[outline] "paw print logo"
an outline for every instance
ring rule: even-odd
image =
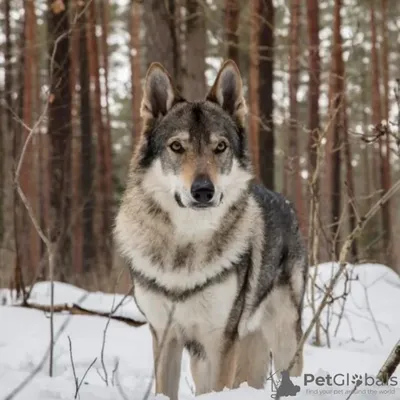
[[[352,375],[352,379],[351,381],[353,385],[354,383],[357,387],[361,385],[362,382],[361,375],[355,374]]]

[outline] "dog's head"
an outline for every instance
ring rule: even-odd
[[[141,109],[144,127],[135,158],[135,167],[143,173],[142,184],[146,191],[155,197],[167,207],[180,207],[201,210],[217,207],[223,202],[228,203],[235,201],[246,188],[252,176],[244,124],[246,106],[243,94],[241,76],[235,63],[229,60],[222,65],[214,84],[204,101],[198,102],[188,102],[180,96],[166,70],[159,63],[153,63],[147,72]]]

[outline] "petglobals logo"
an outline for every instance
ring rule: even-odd
[[[304,374],[303,382],[305,387],[308,385],[316,385],[321,387],[350,386],[363,386],[367,387],[376,386],[382,386],[385,384],[375,377],[367,374],[348,374],[350,373],[343,374],[341,373],[332,375],[328,374],[325,376],[319,376],[312,374],[308,374]],[[394,387],[398,385],[398,378],[395,376],[391,376],[386,386]]]

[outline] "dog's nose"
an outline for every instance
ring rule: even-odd
[[[191,193],[194,199],[199,203],[204,204],[209,203],[212,199],[214,195],[215,191],[214,185],[208,177],[204,176],[199,176],[193,181],[191,188]]]

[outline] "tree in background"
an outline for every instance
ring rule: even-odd
[[[144,9],[143,20],[148,33],[145,37],[147,50],[146,54],[147,64],[154,62],[161,62],[167,70],[173,79],[178,89],[182,89],[181,60],[181,50],[179,46],[177,28],[175,0],[160,1],[156,0],[144,1]]]
[[[49,48],[48,54],[50,91],[48,115],[48,129],[50,140],[49,167],[50,181],[50,206],[49,225],[51,241],[57,245],[57,259],[56,263],[61,274],[67,275],[71,268],[70,249],[70,223],[71,219],[70,196],[70,187],[71,183],[70,176],[71,138],[71,102],[69,40],[69,20],[68,16],[69,6],[69,1],[60,2],[50,0],[48,4],[48,26]]]
[[[81,7],[77,24],[80,33],[79,48],[79,57],[80,63],[79,67],[80,75],[80,117],[81,139],[81,192],[82,206],[83,242],[82,246],[83,266],[83,272],[90,272],[95,265],[96,261],[94,229],[94,221],[95,199],[93,183],[95,174],[94,169],[95,162],[93,158],[93,135],[92,116],[90,96],[90,75],[88,53],[88,45],[86,23],[86,13],[82,6]]]
[[[207,42],[206,33],[206,23],[204,5],[196,0],[186,0],[187,15],[186,20],[186,42],[185,46],[186,50],[186,70],[183,94],[189,101],[202,100],[206,95],[206,83],[205,79],[206,63],[206,46]]]
[[[135,0],[131,0],[130,9],[129,27],[130,35],[130,54],[131,78],[132,114],[133,123],[132,130],[132,144],[135,144],[136,138],[138,138],[141,131],[141,126],[140,109],[142,88],[141,87],[141,60],[140,23],[141,18],[140,15],[140,4]]]
[[[383,82],[384,92],[383,99],[381,95],[379,57],[377,46],[377,26],[375,8],[374,2],[371,2],[370,6],[371,20],[370,18],[371,28],[371,37],[372,45],[371,52],[372,90],[372,125],[378,130],[383,118],[383,114],[388,112],[388,102],[385,98],[388,92],[388,83]],[[384,194],[390,188],[390,173],[387,153],[390,154],[387,147],[384,149],[385,144],[389,146],[389,136],[385,142],[385,138],[378,137],[379,149],[379,160],[376,161],[379,165],[379,176],[380,184],[376,187],[381,189]],[[391,232],[390,203],[385,203],[382,208],[382,214],[381,218],[383,233],[383,250],[388,257],[390,254]],[[388,82],[388,64],[383,69],[383,79]],[[384,46],[384,57],[387,57],[387,42]],[[383,4],[383,12],[385,12],[385,4]],[[383,38],[385,38],[385,30],[383,30]],[[384,119],[388,118],[388,114],[386,114]],[[392,264],[392,259],[389,264]]]
[[[260,119],[259,142],[259,158],[260,178],[267,188],[274,189],[275,187],[274,170],[275,166],[274,157],[275,145],[273,115],[274,106],[273,97],[274,63],[274,16],[275,12],[272,0],[261,0],[260,5],[260,24],[258,45],[260,53],[259,58],[259,83],[258,90]]]
[[[290,115],[289,119],[288,150],[289,165],[288,172],[289,176],[287,190],[287,195],[291,201],[293,201],[300,218],[300,224],[304,229],[305,221],[305,213],[303,199],[303,190],[299,150],[299,133],[298,124],[299,120],[298,109],[297,95],[299,87],[299,45],[300,29],[299,24],[300,22],[301,4],[300,0],[292,0],[290,10],[290,33],[289,38],[290,42],[289,67],[289,111]]]
[[[248,83],[249,89],[249,142],[255,174],[258,179],[260,176],[260,146],[259,142],[260,122],[259,96],[260,74],[259,66],[260,62],[259,41],[259,32],[261,28],[260,15],[260,0],[254,0],[251,5],[250,18],[250,36],[249,59],[249,79]]]
[[[330,224],[331,253],[335,260],[338,255],[338,251],[340,244],[340,231],[339,226],[341,215],[341,177],[341,138],[343,137],[344,113],[345,102],[344,101],[344,78],[342,46],[341,27],[341,14],[342,0],[335,0],[333,28],[333,37],[332,56],[329,87],[329,115],[326,150],[327,154],[328,177],[327,182],[329,186],[330,218],[329,222]]]
[[[308,147],[308,163],[309,185],[307,192],[309,196],[310,206],[309,215],[310,213],[309,224],[309,253],[311,265],[315,265],[317,262],[319,244],[318,239],[320,232],[318,219],[320,211],[320,180],[317,169],[320,129],[319,105],[320,89],[320,70],[319,41],[319,11],[318,0],[307,0],[308,53],[308,73],[309,77],[308,96],[308,128],[309,132]]]
[[[240,5],[238,0],[225,0],[225,7],[224,11],[225,15],[225,29],[226,51],[227,58],[233,60],[239,67],[239,38],[238,33],[240,10]],[[253,7],[255,6],[253,3]]]
[[[14,163],[14,134],[15,136],[13,113],[14,106],[13,95],[14,77],[13,73],[12,52],[11,11],[11,0],[4,0],[4,32],[5,36],[4,53],[4,89],[3,91],[4,107],[2,103],[3,119],[0,124],[3,122],[2,129],[2,145],[4,157],[0,160],[3,166],[3,184],[2,188],[4,196],[3,195],[2,211],[3,215],[1,219],[4,228],[2,237],[0,253],[0,267],[2,278],[0,283],[4,285],[8,283],[15,268],[16,261],[14,211],[15,194],[13,180],[15,168]]]

